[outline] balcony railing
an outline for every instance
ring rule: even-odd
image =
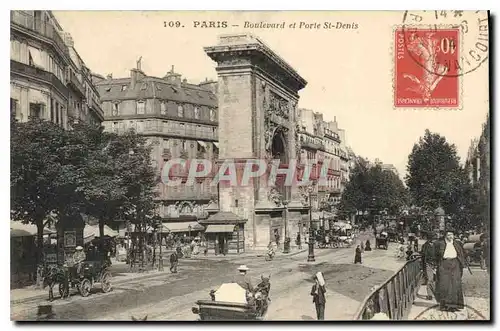
[[[188,137],[212,140],[218,140],[218,134],[213,132],[206,132],[191,130],[184,129],[184,130],[177,128],[165,126],[160,122],[152,122],[145,125],[143,133],[156,134],[165,134],[177,136],[182,137]]]
[[[188,186],[184,184],[179,184],[179,186],[173,187],[168,187],[164,189],[161,195],[161,199],[166,200],[210,200],[217,192],[217,186],[200,189],[193,186]]]
[[[100,104],[93,99],[90,99],[89,106],[90,104],[90,108],[91,108],[98,114],[100,118],[102,118],[104,117],[104,113]]]
[[[324,145],[320,143],[308,141],[306,140],[301,142],[302,147],[305,148],[316,150],[324,150]]]
[[[12,60],[11,61],[11,72],[16,74],[28,76],[42,81],[49,84],[53,85],[60,93],[66,97],[68,96],[68,91],[66,87],[53,73],[31,66]]]
[[[368,297],[364,300],[355,316],[355,320],[371,320],[375,314],[380,313],[386,314],[392,320],[403,320],[407,318],[417,293],[422,275],[421,267],[422,263],[421,256],[409,261],[390,278],[368,295]]]
[[[68,49],[65,44],[63,40],[51,23],[43,21],[39,19],[35,19],[32,15],[19,11],[11,11],[10,18],[11,16],[11,22],[15,25],[21,26],[37,33],[44,37],[49,39],[54,42],[57,47],[66,55],[68,54]]]
[[[68,73],[68,85],[72,86],[73,89],[77,92],[78,92],[84,97],[86,96],[85,89],[83,85],[78,79],[76,75],[73,71],[69,70]]]

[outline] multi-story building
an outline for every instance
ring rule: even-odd
[[[330,204],[337,204],[340,200],[340,196],[349,178],[349,163],[350,159],[345,142],[345,131],[339,128],[335,116],[333,121],[324,121],[323,114],[307,109],[300,109],[301,129],[300,134],[302,158],[316,165],[313,169],[313,175],[318,176],[321,169],[325,163],[329,165],[326,175],[326,186],[319,185],[315,187],[317,199],[317,202],[313,201],[313,206],[318,207],[319,203],[329,201]]]
[[[483,211],[481,217],[486,231],[489,230],[490,222],[490,164],[490,119],[488,115],[485,125],[483,124],[481,135],[478,139],[472,139],[465,164],[465,167],[469,174],[469,178],[472,184],[477,190]]]
[[[218,160],[218,129],[217,98],[215,94],[217,83],[208,80],[199,84],[190,84],[172,69],[162,78],[149,76],[141,70],[141,61],[139,60],[136,68],[131,70],[129,78],[114,78],[110,75],[106,78],[95,76],[98,80],[97,85],[101,98],[105,121],[103,123],[105,130],[120,133],[133,129],[138,133],[147,137],[152,146],[152,160],[160,175],[166,161],[177,158]],[[197,181],[192,185],[167,186],[163,183],[159,184],[160,215],[172,222],[185,220],[187,218],[197,219],[206,217],[206,208],[211,200],[216,200],[217,186],[210,186],[212,178],[208,177]],[[187,172],[175,167],[170,174],[174,178],[186,178]]]
[[[19,121],[26,121],[31,117],[36,117],[52,121],[64,128],[68,128],[69,118],[75,115],[73,111],[75,103],[84,109],[85,118],[77,117],[99,124],[103,118],[102,111],[99,105],[99,96],[90,78],[89,72],[75,50],[70,36],[65,34],[51,11],[11,11],[11,32],[10,36],[11,46],[11,94],[10,103],[11,111]]]

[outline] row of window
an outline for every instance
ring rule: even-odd
[[[161,121],[161,122],[153,120],[128,120],[130,121],[111,122],[111,131],[116,132],[122,132],[129,129],[134,129],[137,133],[148,132],[160,132],[191,136],[202,138],[217,139],[217,127],[199,125],[197,124],[174,122],[176,121]]]
[[[45,51],[28,45],[17,40],[11,40],[11,59],[15,61],[39,68],[45,71],[53,73],[61,82],[65,82],[65,73],[62,65],[50,54]]]
[[[136,102],[136,114],[143,115],[141,114],[146,114],[146,103],[143,99]],[[112,116],[120,116],[120,102],[114,102],[112,108]],[[185,110],[184,106],[178,104],[177,111],[177,116],[182,118],[186,117]],[[163,100],[160,104],[160,114],[165,115],[167,114],[167,102]],[[201,119],[201,111],[199,107],[195,106],[193,110],[193,114],[195,119]],[[217,114],[215,109],[210,109],[210,113],[209,115],[210,121],[216,121]]]
[[[18,100],[11,98],[10,101],[10,110],[12,114],[14,114],[17,119],[22,122],[30,118],[45,119],[47,118],[47,108],[45,104],[41,103],[36,103],[30,102],[28,110],[28,118],[24,119],[23,113],[19,105]],[[65,114],[64,107],[54,100],[51,100],[51,104],[49,108],[49,120],[63,127],[66,127],[66,118]]]

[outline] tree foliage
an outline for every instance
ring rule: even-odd
[[[25,123],[20,123],[12,118],[11,123],[11,171],[10,175],[11,187],[11,220],[35,224],[38,230],[37,241],[42,243],[43,233],[47,216],[52,213],[60,214],[71,214],[78,206],[77,187],[78,179],[77,162],[78,156],[71,147],[69,134],[58,126],[50,122],[35,119]]]
[[[414,202],[419,206],[431,211],[440,206],[443,207],[447,214],[455,213],[461,209],[470,197],[470,186],[468,177],[466,171],[460,165],[455,146],[448,143],[444,137],[426,130],[425,134],[413,148],[408,160],[406,182]]]
[[[406,203],[406,190],[403,183],[397,175],[390,171],[385,171],[378,165],[372,166],[365,160],[359,159],[351,174],[350,179],[346,186],[341,198],[339,209],[343,214],[353,214],[357,211],[367,211],[375,213],[385,210],[391,214],[397,214]]]
[[[408,160],[406,182],[414,203],[428,212],[434,211],[437,207],[441,206],[447,215],[451,216],[455,227],[460,228],[468,228],[474,223],[475,203],[476,196],[469,180],[467,170],[460,165],[455,145],[447,142],[444,137],[426,130],[425,134],[413,148]]]
[[[37,120],[20,123],[13,120],[11,124],[11,219],[35,224],[38,228],[39,241],[41,243],[44,225],[43,220],[51,213],[56,213],[60,216],[67,216],[76,213],[85,213],[99,219],[100,237],[103,238],[104,224],[123,218],[127,215],[134,222],[142,222],[152,217],[156,208],[155,202],[157,178],[155,169],[151,165],[150,149],[145,139],[131,131],[123,135],[104,132],[102,128],[89,126],[84,124],[76,124],[68,131],[48,121]],[[64,217],[59,217],[60,222]]]

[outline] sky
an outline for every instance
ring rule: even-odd
[[[218,36],[222,34],[249,32],[259,37],[276,53],[295,69],[309,83],[300,93],[299,107],[311,109],[323,113],[325,121],[336,119],[340,127],[346,130],[346,141],[356,154],[373,160],[377,158],[396,167],[402,177],[406,172],[406,165],[413,146],[427,129],[445,136],[448,141],[456,145],[460,158],[464,161],[472,139],[479,136],[488,111],[488,62],[484,63],[476,70],[461,77],[462,110],[441,110],[397,109],[393,108],[394,26],[401,23],[403,12],[203,12],[180,12],[58,11],[53,12],[64,30],[72,35],[76,49],[88,67],[94,72],[104,75],[112,73],[114,78],[128,77],[138,58],[142,56],[142,70],[149,75],[163,77],[174,65],[176,71],[193,84],[208,79],[216,79],[215,63],[204,53],[203,47],[216,45]],[[309,27],[327,22],[357,25],[357,29],[289,29],[258,29],[244,28],[245,20],[253,23],[264,22],[307,23]],[[194,22],[210,21],[228,21],[228,28],[194,28]],[[177,28],[164,27],[164,22],[178,22],[184,27]]]

